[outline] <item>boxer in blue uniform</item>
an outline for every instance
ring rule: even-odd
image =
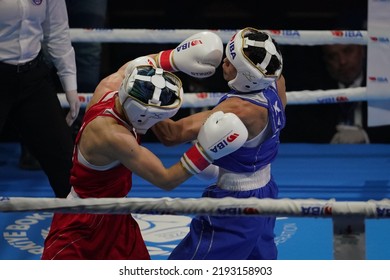
[[[282,73],[282,55],[276,42],[266,33],[253,28],[244,28],[235,34],[227,45],[225,50],[226,54],[222,65],[224,77],[232,91],[225,95],[213,109],[194,114],[176,121],[168,119],[155,125],[152,129],[162,143],[169,146],[190,141],[195,138],[197,132],[206,118],[215,111],[233,112],[241,119],[247,128],[249,133],[248,139],[244,145],[236,151],[215,161],[205,170],[196,176],[215,177],[217,182],[209,186],[203,191],[203,197],[221,198],[225,197],[246,198],[254,197],[259,198],[278,198],[278,189],[271,173],[271,164],[277,156],[279,145],[279,135],[285,124],[285,108],[287,101],[285,90],[285,83]],[[277,259],[277,250],[274,238],[275,217],[255,216],[220,216],[198,215],[193,218],[190,227],[190,231],[172,252],[168,259]],[[175,52],[163,51],[155,56],[156,62],[164,68],[167,64],[175,62]],[[186,73],[191,73],[191,59],[197,55],[191,54],[186,63],[181,63],[181,67],[167,67],[182,71]],[[167,52],[173,57],[166,60]],[[184,60],[181,56],[179,60]]]

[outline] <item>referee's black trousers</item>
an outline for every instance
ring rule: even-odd
[[[39,162],[48,179],[56,197],[66,197],[70,190],[70,170],[72,166],[72,158],[73,142],[72,131],[65,121],[65,113],[57,97],[56,89],[47,65],[41,58],[36,58],[32,63],[18,67],[0,62],[0,88],[1,92],[0,111],[0,132],[7,121],[14,125],[19,133],[22,141]]]

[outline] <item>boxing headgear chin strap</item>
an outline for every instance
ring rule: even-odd
[[[274,82],[280,75],[282,70],[282,57],[277,51],[275,46],[271,38],[267,33],[268,39],[264,41],[255,41],[243,37],[249,33],[256,33],[261,31],[249,27],[241,30],[233,36],[227,45],[225,50],[227,59],[233,64],[237,71],[236,77],[232,80],[228,82],[229,87],[240,92],[249,92],[264,89]],[[262,62],[255,65],[245,54],[243,50],[249,46],[263,48],[266,50],[266,54]],[[271,75],[268,74],[266,69],[273,55],[274,55],[280,60],[280,66],[276,72]]]
[[[137,66],[132,73],[127,75],[123,81],[119,91],[119,99],[127,119],[131,122],[137,133],[144,134],[146,133],[148,129],[158,122],[171,117],[175,115],[181,106],[183,98],[183,93],[182,84],[179,78],[175,75],[160,68],[156,68],[149,65],[144,65],[142,66]],[[152,99],[151,97],[146,103],[138,99],[132,92],[134,84],[137,80],[148,82],[154,87]],[[176,96],[175,100],[172,104],[166,105],[161,105],[161,94],[164,94],[163,89],[167,88],[173,92]],[[141,75],[137,72],[140,68],[147,67],[155,69],[154,75],[150,76],[146,75]],[[169,76],[170,80],[165,79]]]

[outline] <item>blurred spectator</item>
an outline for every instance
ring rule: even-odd
[[[337,144],[384,143],[390,143],[390,126],[372,127],[367,127],[367,101],[362,102],[349,102],[334,104],[292,105],[287,107],[286,112],[288,121],[281,136],[282,142],[332,143]],[[324,45],[317,48],[316,69],[312,72],[306,70],[298,72],[299,81],[301,88],[292,88],[287,85],[288,91],[295,90],[335,89],[366,86],[366,45]],[[352,9],[346,12],[342,12],[332,27],[331,23],[328,28],[343,30],[366,30],[367,11],[362,9],[357,10]],[[303,61],[304,54],[295,58],[301,60],[301,64],[306,65]],[[293,64],[290,60],[289,65],[297,65],[298,61]],[[286,73],[287,80],[295,80],[290,78]]]
[[[325,45],[322,47],[324,60],[330,79],[325,88],[331,89],[344,88],[362,87],[366,86],[366,50],[365,46],[359,45],[339,45]],[[366,118],[363,117],[363,107],[367,105],[362,102],[347,102],[345,103],[340,103],[337,111],[338,123],[336,127],[337,131],[331,139],[331,143],[338,144],[356,144],[369,143],[370,141],[364,126],[364,122]]]
[[[326,88],[341,88],[366,87],[366,46],[358,45],[327,45],[323,47],[324,59],[330,78]],[[336,127],[337,131],[333,137],[330,143],[341,144],[379,143],[390,143],[390,126],[385,126],[367,127],[367,101],[363,102],[354,102],[340,103],[338,111],[338,123]]]
[[[366,87],[367,55],[367,46],[363,45],[358,45],[348,44],[346,45],[326,45],[322,46],[323,57],[328,76],[323,79],[323,83],[321,88],[325,89],[362,87]],[[332,138],[330,143],[339,144],[383,143],[390,143],[390,126],[386,126],[368,127],[367,122],[367,101],[361,102],[348,102],[339,104],[336,112],[337,118],[336,132]],[[361,11],[352,10],[342,14],[337,23],[337,29],[348,30],[367,30],[367,11]]]

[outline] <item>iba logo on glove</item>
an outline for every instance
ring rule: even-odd
[[[176,48],[177,52],[180,52],[181,50],[185,51],[183,50],[189,49],[189,48],[194,46],[203,44],[201,40],[199,39],[194,39],[196,40],[192,40],[181,45],[180,45]]]
[[[223,149],[236,139],[241,135],[237,133],[232,133],[225,138],[227,139],[224,139],[218,142],[212,147],[210,149],[211,152],[216,153],[221,150]]]

